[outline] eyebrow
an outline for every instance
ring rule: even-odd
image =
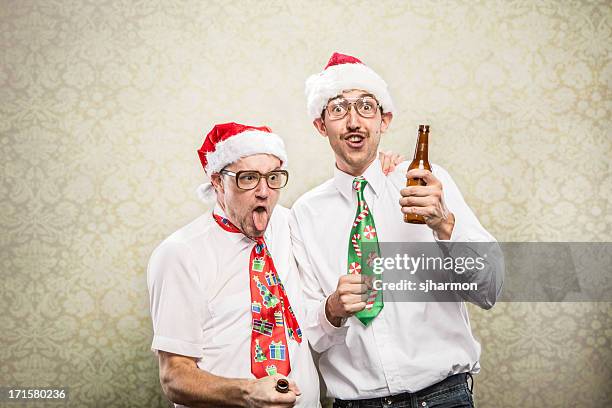
[[[240,171],[246,172],[250,171],[254,172],[258,172],[261,174],[265,174],[271,172],[271,171],[282,170],[282,167],[280,166],[278,166],[274,168],[265,173],[261,172],[257,171],[259,170],[248,169],[236,170],[235,171],[229,170],[235,173],[239,172]]]
[[[377,98],[372,94],[370,93],[363,93],[357,96],[347,98],[340,94],[333,97],[328,100],[328,103],[336,99],[342,98],[343,99],[353,99],[367,97],[371,97],[375,99]]]

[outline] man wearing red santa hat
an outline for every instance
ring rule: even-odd
[[[365,241],[378,247],[378,242],[435,242],[453,252],[456,242],[491,242],[495,239],[482,227],[447,172],[439,166],[432,165],[432,171],[417,169],[406,172],[408,162],[386,176],[381,172],[377,157],[380,138],[387,131],[395,111],[386,83],[378,74],[355,57],[335,53],[322,72],[311,76],[306,82],[308,112],[317,131],[328,140],[335,155],[334,177],[300,197],[291,209],[291,235],[305,295],[306,317],[302,326],[314,350],[320,354],[319,369],[327,387],[328,396],[335,398],[334,407],[417,406],[472,407],[473,403],[467,378],[479,370],[480,344],[473,338],[464,302],[385,302],[381,290],[375,290],[370,279],[362,275],[361,253]],[[500,293],[503,279],[502,263],[490,262],[482,271],[466,273],[464,278],[478,284],[478,290],[467,293],[465,299],[485,309],[492,307]],[[425,217],[426,225],[403,223],[403,213],[415,213]],[[425,179],[427,186],[405,188],[406,177]]]
[[[201,187],[199,192],[203,198],[216,198],[215,208],[174,233],[155,249],[149,263],[147,275],[154,332],[152,347],[158,354],[162,387],[167,397],[179,406],[319,407],[319,387],[317,374],[307,342],[303,337],[300,326],[303,316],[302,294],[292,253],[287,209],[276,205],[281,191],[288,181],[286,150],[283,141],[268,128],[228,123],[214,126],[198,152],[202,165],[212,182]]]

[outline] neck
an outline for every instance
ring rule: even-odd
[[[226,216],[229,219],[224,203],[218,196],[217,198],[217,203],[219,206],[223,211]]]
[[[376,157],[373,158],[363,165],[358,166],[354,165],[352,166],[348,164],[338,160],[336,162],[336,167],[343,172],[355,177],[363,175],[370,165],[372,164]]]
[[[218,198],[217,203],[223,212],[225,216],[225,218],[229,220],[233,225],[240,229],[240,227],[235,221],[230,213],[229,214],[224,203],[220,198]]]

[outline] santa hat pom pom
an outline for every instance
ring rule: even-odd
[[[207,204],[216,201],[216,192],[212,184],[213,183],[208,182],[200,185],[196,190],[196,194],[201,201]]]

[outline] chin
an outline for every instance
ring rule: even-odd
[[[347,162],[350,166],[354,167],[359,168],[363,167],[370,163],[371,160],[366,156],[364,155],[360,155],[357,157],[353,156],[349,156],[350,161],[349,159]]]
[[[245,228],[245,231],[247,235],[253,238],[261,237],[264,235],[265,231],[265,229],[262,231],[256,230],[254,226],[250,226],[247,228]]]

